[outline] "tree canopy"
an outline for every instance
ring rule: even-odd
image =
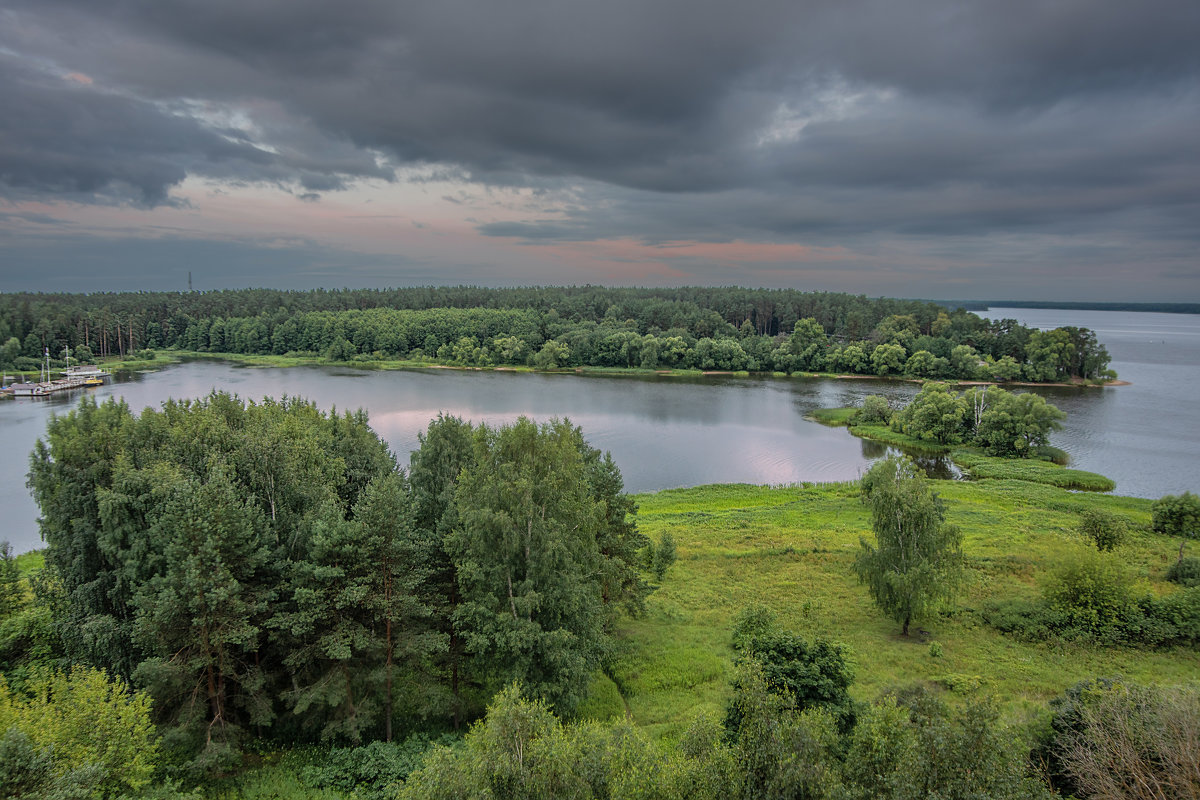
[[[248,402],[217,392],[199,401],[171,401],[135,416],[123,403],[85,398],[75,410],[53,419],[31,458],[30,485],[42,511],[47,564],[63,585],[64,613],[60,626],[69,662],[96,666],[151,693],[165,748],[193,759],[197,770],[220,770],[237,761],[240,743],[253,731],[353,743],[392,735],[393,724],[433,719],[455,722],[479,713],[494,690],[514,679],[563,710],[581,698],[607,647],[618,611],[638,612],[649,589],[640,569],[647,540],[636,530],[634,507],[612,458],[588,446],[580,429],[563,420],[479,428],[441,415],[421,438],[408,479],[361,413],[328,414],[297,398]]]
[[[588,287],[479,288],[475,287],[422,287],[405,289],[292,292],[268,290],[232,290],[200,293],[0,294],[0,366],[36,371],[45,347],[57,358],[67,348],[100,356],[145,357],[161,347],[204,352],[246,354],[297,354],[337,361],[413,360],[477,366],[524,364],[546,369],[583,366],[773,371],[829,371],[936,378],[1056,380],[1105,377],[1109,356],[1091,331],[1076,327],[1038,333],[1011,320],[989,321],[961,309],[950,310],[933,302],[786,290],[682,287],[674,290]]]
[[[953,595],[961,568],[961,533],[955,526],[944,524],[944,506],[910,458],[893,456],[878,461],[862,479],[862,498],[871,510],[875,545],[861,539],[861,551],[854,566],[860,581],[867,584],[875,604],[902,625],[902,634],[907,637],[911,620],[928,615]]]

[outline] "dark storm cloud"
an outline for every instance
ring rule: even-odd
[[[21,110],[2,121],[0,181],[12,192],[106,196],[129,191],[148,203],[161,202],[185,174],[296,185],[304,195],[337,191],[360,177],[388,178],[396,166],[415,163],[503,185],[589,187],[577,206],[558,218],[481,224],[482,232],[541,241],[609,237],[783,240],[891,233],[920,237],[1025,232],[1048,235],[1120,230],[1134,251],[1138,237],[1190,240],[1200,228],[1200,46],[1200,4],[1192,0],[1104,1],[825,0],[735,3],[709,0],[551,0],[329,3],[325,0],[9,0],[0,20],[0,101]],[[81,88],[57,76],[78,71],[95,82]]]
[[[318,285],[335,287],[345,286],[346,275],[368,276],[375,285],[432,283],[437,270],[420,262],[391,256],[383,257],[331,249],[315,241],[302,239],[265,243],[243,238],[216,241],[183,235],[117,238],[86,233],[61,233],[53,237],[19,236],[5,244],[5,258],[16,266],[5,270],[3,291],[93,292],[98,291],[181,291],[187,287],[189,271],[196,289],[272,287],[286,289],[303,289]]]
[[[40,69],[14,54],[0,52],[0,193],[11,198],[51,196],[83,201],[120,202],[153,205],[169,202],[169,190],[191,175],[238,181],[298,183],[307,190],[342,190],[349,175],[387,177],[370,156],[348,147],[343,154],[322,142],[305,141],[303,127],[289,129],[275,141],[315,146],[290,147],[283,154],[266,150],[249,140],[245,132],[220,123],[203,121],[204,105],[181,102],[151,102],[124,91],[98,86],[88,75]],[[265,121],[272,124],[271,114],[264,114]]]

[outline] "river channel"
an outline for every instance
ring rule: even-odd
[[[632,493],[717,482],[776,483],[854,480],[887,449],[805,419],[816,408],[855,405],[867,394],[880,393],[899,403],[916,394],[916,385],[899,381],[707,377],[611,377],[453,370],[365,371],[336,367],[250,368],[216,361],[196,361],[141,375],[130,375],[92,391],[98,400],[118,395],[137,411],[170,398],[198,397],[217,388],[250,399],[298,394],[325,409],[365,408],[373,426],[404,464],[430,419],[440,411],[491,424],[506,423],[524,414],[539,420],[563,416],[580,426],[593,446],[611,451]],[[1069,414],[1065,428],[1051,440],[1072,455],[1073,465],[1112,476],[1120,494],[1148,497],[1200,487],[1200,403],[1200,316],[992,309],[988,316],[1014,317],[1033,325],[1081,324],[1096,329],[1114,356],[1113,367],[1134,385],[1101,389],[1038,389]],[[52,414],[69,412],[79,396],[48,399],[17,398],[0,403],[0,539],[9,539],[17,553],[40,546],[35,507],[24,485],[30,451]]]

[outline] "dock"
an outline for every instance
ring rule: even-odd
[[[63,392],[103,385],[111,378],[111,374],[94,365],[73,366],[63,369],[63,377],[55,379],[46,379],[36,382],[13,383],[2,390],[16,397],[44,397]]]

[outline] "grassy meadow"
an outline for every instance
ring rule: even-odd
[[[1149,532],[1150,500],[1075,493],[1026,481],[989,480],[976,482],[939,481],[936,489],[947,504],[947,522],[961,527],[968,572],[955,611],[919,622],[908,639],[899,635],[900,626],[875,609],[865,587],[858,584],[852,568],[861,537],[870,537],[870,519],[855,483],[774,487],[716,485],[638,495],[640,527],[653,539],[670,532],[678,545],[678,560],[650,599],[645,617],[623,623],[623,650],[610,670],[633,721],[658,736],[675,736],[696,713],[722,714],[728,694],[728,677],[734,654],[729,640],[736,615],[748,605],[761,604],[775,612],[782,627],[808,636],[820,635],[847,645],[857,669],[853,693],[862,700],[898,685],[924,681],[954,693],[985,692],[997,695],[1010,713],[1020,717],[1083,678],[1119,674],[1141,683],[1180,683],[1200,676],[1200,653],[1184,649],[1153,651],[1063,643],[1024,643],[985,626],[979,610],[986,601],[1036,593],[1049,568],[1072,550],[1088,546],[1076,532],[1080,511],[1096,507],[1127,518],[1131,529],[1127,543],[1118,551],[1131,570],[1159,593],[1175,588],[1161,579],[1175,557],[1178,543]]]

